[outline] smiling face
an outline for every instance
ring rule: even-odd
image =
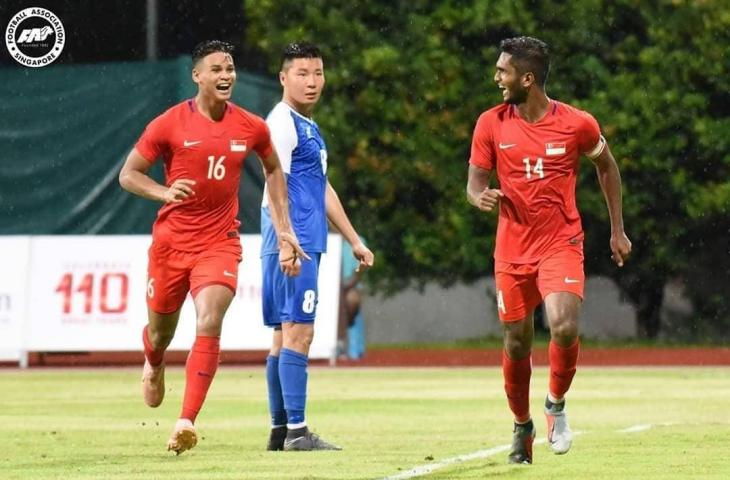
[[[230,99],[236,78],[236,72],[232,56],[228,53],[220,52],[213,52],[198,60],[194,66],[192,74],[193,80],[198,86],[200,95],[204,97],[224,102]]]
[[[503,93],[503,98],[505,103],[517,105],[523,103],[527,100],[528,92],[528,88],[534,81],[532,73],[520,74],[511,59],[511,55],[503,52],[497,60],[494,80]]]
[[[325,82],[323,62],[321,58],[296,58],[285,61],[279,76],[283,89],[283,96],[285,101],[301,113],[309,113],[320,98]]]

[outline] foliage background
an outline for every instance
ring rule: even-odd
[[[612,276],[638,310],[641,336],[655,337],[660,331],[659,310],[667,280],[679,281],[692,301],[696,315],[683,331],[684,337],[708,339],[724,333],[730,325],[730,302],[726,299],[730,274],[730,139],[730,93],[726,82],[730,64],[730,5],[726,2],[685,1],[587,0],[582,2],[509,0],[375,1],[314,0],[304,3],[267,0],[245,0],[248,46],[262,58],[270,58],[269,73],[278,72],[281,47],[294,40],[310,40],[320,45],[325,55],[327,88],[315,117],[326,137],[331,159],[330,177],[358,228],[376,249],[379,265],[369,276],[374,288],[392,292],[411,283],[471,281],[490,271],[496,218],[482,215],[466,203],[464,192],[472,128],[479,114],[501,100],[491,78],[501,38],[529,34],[550,43],[554,58],[547,94],[591,112],[598,119],[622,170],[626,231],[634,244],[633,258],[622,270],[611,264],[608,246],[609,226],[601,191],[589,162],[584,162],[577,195],[586,231],[586,273]]]

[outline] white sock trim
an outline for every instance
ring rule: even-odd
[[[287,428],[290,430],[292,430],[305,427],[307,426],[306,422],[301,422],[299,423],[293,424],[287,423]]]
[[[176,428],[179,427],[186,426],[190,427],[194,426],[194,424],[191,419],[185,418],[179,418],[176,423]]]
[[[548,399],[551,403],[556,404],[564,403],[565,399],[564,397],[557,399],[552,393],[548,393],[547,397]]]

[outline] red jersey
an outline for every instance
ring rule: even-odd
[[[483,113],[478,119],[472,139],[470,164],[488,170],[496,169],[500,187],[505,196],[500,201],[499,216],[494,257],[498,260],[513,263],[531,263],[572,240],[574,244],[582,240],[582,227],[575,197],[575,189],[581,153],[592,159],[600,155],[605,145],[598,123],[590,114],[563,103],[551,100],[545,115],[536,123],[529,123],[522,119],[515,105],[501,104]]]
[[[263,119],[229,102],[221,121],[212,121],[198,112],[195,101],[191,99],[174,106],[149,123],[135,146],[138,152],[152,164],[159,157],[163,158],[166,185],[170,186],[176,179],[191,179],[197,183],[191,187],[196,193],[181,203],[162,205],[153,227],[153,238],[155,242],[181,251],[198,252],[218,241],[238,235],[238,193],[241,173],[245,157],[254,149],[263,159],[271,154],[272,148],[268,127]]]

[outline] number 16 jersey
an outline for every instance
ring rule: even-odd
[[[176,179],[189,179],[197,182],[191,187],[196,193],[181,203],[164,204],[160,209],[153,228],[153,236],[155,243],[182,251],[199,252],[216,243],[227,238],[238,237],[238,195],[241,173],[245,157],[252,151],[256,151],[261,158],[270,156],[273,150],[268,128],[263,119],[231,103],[227,103],[223,118],[218,122],[201,115],[193,98],[174,106],[150,122],[135,146],[138,152],[151,163],[161,156],[164,162],[165,184],[169,187]]]
[[[499,186],[505,196],[500,201],[495,253],[495,259],[511,263],[533,263],[565,245],[581,243],[582,239],[582,225],[576,204],[575,193],[580,155],[596,158],[606,146],[598,124],[590,114],[566,104],[551,100],[545,115],[538,122],[530,123],[522,119],[516,106],[504,103],[484,112],[477,121],[472,140],[470,164],[488,170],[496,169]]]

